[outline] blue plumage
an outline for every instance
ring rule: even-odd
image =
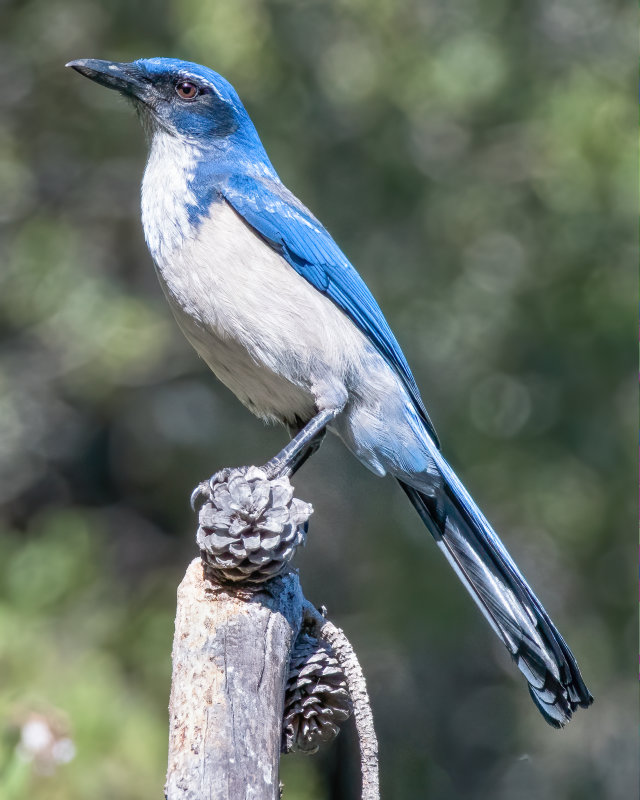
[[[142,213],[145,236],[164,291],[182,330],[211,369],[255,414],[300,429],[289,445],[269,463],[274,468],[294,471],[315,446],[326,427],[336,433],[359,460],[378,475],[391,474],[400,482],[437,544],[526,679],[534,701],[549,724],[562,727],[578,706],[586,707],[593,701],[571,652],[484,515],[443,456],[417,386],[400,346],[368,288],[326,229],[281,182],[269,160],[253,124],[232,85],[210,69],[189,62],[160,58],[121,64],[90,59],[70,63],[77,71],[133,99],[152,138],[142,191]]]
[[[201,161],[189,185],[197,202],[188,206],[190,221],[196,225],[205,217],[216,195],[222,196],[251,227],[284,257],[293,268],[348,315],[392,368],[396,370],[433,439],[437,442],[437,435],[429,417],[406,359],[381,310],[364,282],[325,228],[301,202],[282,184],[265,151],[255,129],[234,88],[219,74],[201,65],[164,58],[138,60],[135,64],[151,77],[163,80],[178,64],[183,76],[201,78],[215,86],[218,102],[214,116],[225,118],[225,135],[202,140],[208,128],[200,122],[206,115],[194,114],[192,105],[178,115],[175,123],[183,134],[195,135],[211,155]]]
[[[285,258],[295,270],[347,314],[399,376],[423,420],[431,437],[437,442],[437,437],[406,359],[381,310],[364,282],[330,235],[322,225],[278,179],[260,180],[250,176],[236,174],[229,177],[220,190],[221,194],[249,225]]]

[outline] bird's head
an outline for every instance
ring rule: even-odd
[[[168,58],[151,58],[124,63],[93,59],[81,59],[69,62],[66,66],[105,86],[116,90],[134,102],[142,116],[144,124],[153,132],[159,128],[172,135],[194,141],[201,145],[217,142],[234,134],[251,139],[257,134],[234,88],[221,75],[206,67],[190,62]]]

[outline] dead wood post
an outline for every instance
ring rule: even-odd
[[[303,544],[312,507],[293,497],[293,490],[287,478],[268,478],[262,470],[253,467],[222,471],[199,489],[205,500],[199,511],[200,524],[197,539],[202,555],[190,564],[179,588],[174,639],[166,800],[278,800],[280,793],[278,770],[280,753],[295,749],[310,753],[337,734],[339,724],[348,716],[352,698],[361,747],[363,775],[363,800],[378,800],[377,748],[368,698],[359,664],[347,639],[304,599],[297,574],[287,568],[298,545]]]
[[[264,589],[251,594],[235,589],[222,590],[207,578],[201,559],[197,558],[191,563],[179,588],[173,652],[173,669],[170,711],[169,763],[166,790],[167,800],[202,800],[207,797],[222,800],[276,800],[280,794],[278,776],[285,682],[288,674],[289,654],[301,623],[303,599],[297,575],[292,573],[271,580]]]

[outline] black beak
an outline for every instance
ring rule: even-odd
[[[117,90],[123,94],[140,100],[144,102],[150,97],[152,87],[150,82],[136,65],[132,63],[124,63],[93,59],[80,59],[68,62],[65,66],[72,68],[86,77],[106,87]]]

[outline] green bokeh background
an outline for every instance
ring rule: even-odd
[[[0,5],[0,458],[0,797],[10,800],[139,800],[161,796],[165,768],[170,655],[176,587],[194,551],[195,522],[187,501],[191,486],[222,466],[263,462],[286,441],[283,430],[264,428],[211,376],[180,336],[161,295],[142,237],[137,201],[146,148],[134,114],[121,99],[62,68],[69,58],[172,55],[209,64],[235,83],[283,180],[325,223],[376,294],[412,365],[448,456],[496,526],[574,650],[597,703],[561,733],[547,727],[529,700],[524,684],[394,484],[375,479],[333,440],[296,477],[297,493],[316,507],[307,548],[296,558],[308,598],[325,606],[355,644],[368,679],[380,741],[383,793],[388,799],[620,800],[636,793],[635,522],[635,351],[636,316],[633,123],[635,10],[624,2],[585,1],[425,0],[150,0],[134,4],[118,0],[10,0]],[[350,727],[320,757],[285,757],[281,769],[287,800],[334,800],[357,797],[357,747]],[[25,759],[19,732],[34,714],[72,739],[76,757],[64,765]]]

